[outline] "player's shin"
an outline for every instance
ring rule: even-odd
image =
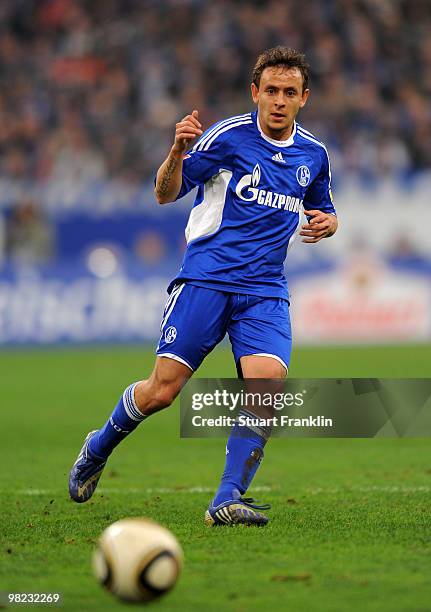
[[[226,462],[220,485],[214,498],[213,505],[216,506],[224,502],[237,498],[245,493],[250,485],[263,458],[264,454],[264,447],[270,434],[269,429],[265,427],[253,426],[252,428],[241,425],[237,422],[232,430],[226,446]],[[250,413],[245,410],[240,412],[238,416],[250,417]]]
[[[138,383],[132,383],[123,393],[118,403],[105,425],[91,437],[89,444],[89,449],[92,454],[101,459],[107,459],[115,447],[141,423],[146,417],[139,410],[136,404],[134,394],[135,388]]]

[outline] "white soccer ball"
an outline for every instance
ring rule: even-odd
[[[175,585],[183,564],[183,553],[180,545],[174,536],[169,530],[150,520],[143,518],[127,518],[116,522],[111,525],[102,533],[93,556],[93,568],[98,581],[113,594],[123,600],[133,602],[148,602],[166,593]]]

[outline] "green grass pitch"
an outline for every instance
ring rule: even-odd
[[[224,465],[224,439],[179,440],[178,404],[150,419],[112,455],[93,500],[80,506],[70,502],[67,493],[67,475],[87,431],[102,424],[125,385],[146,375],[153,361],[152,351],[136,348],[81,349],[0,352],[1,452],[1,577],[0,590],[18,592],[62,592],[64,610],[77,611],[126,609],[97,585],[90,570],[90,556],[97,537],[106,526],[121,517],[145,515],[163,523],[177,535],[185,551],[185,569],[174,591],[151,607],[162,611],[217,610],[241,612],[246,610],[333,611],[423,611],[431,609],[431,462],[429,439],[272,440],[267,447],[266,457],[255,480],[255,497],[273,504],[267,528],[204,528],[203,515]],[[431,346],[374,348],[302,348],[294,352],[291,375],[302,377],[431,377]],[[199,371],[199,376],[236,376],[228,348],[222,348],[210,356]]]

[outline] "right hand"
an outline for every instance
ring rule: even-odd
[[[173,147],[173,150],[178,153],[185,153],[189,147],[192,140],[202,135],[202,126],[198,119],[198,110],[193,110],[192,114],[185,117],[178,123],[176,124],[175,139]]]

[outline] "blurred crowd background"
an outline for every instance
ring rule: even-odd
[[[39,275],[46,274],[46,266],[82,265],[102,279],[123,272],[127,275],[137,262],[144,273],[174,274],[184,249],[183,234],[191,199],[165,211],[156,206],[152,192],[152,178],[171,145],[175,122],[196,107],[204,126],[231,115],[252,111],[249,89],[251,70],[259,52],[280,43],[305,51],[311,66],[311,98],[299,121],[328,145],[332,162],[335,194],[341,222],[340,238],[318,250],[300,250],[292,258],[291,277],[306,259],[316,270],[339,257],[383,258],[386,265],[399,265],[430,278],[431,246],[427,230],[431,217],[428,203],[431,186],[431,2],[427,0],[146,0],[0,0],[0,259],[3,263],[3,300],[0,290],[0,309],[9,303],[16,266],[39,266]]]
[[[431,3],[427,0],[278,0],[266,1],[216,0],[2,0],[0,4],[0,174],[4,177],[84,181],[111,178],[136,182],[150,179],[169,146],[175,121],[197,107],[206,126],[222,117],[245,112],[250,106],[249,85],[252,66],[260,50],[282,43],[305,51],[312,68],[312,102],[302,115],[302,121],[329,145],[337,174],[359,173],[367,179],[389,174],[404,175],[431,168]]]

